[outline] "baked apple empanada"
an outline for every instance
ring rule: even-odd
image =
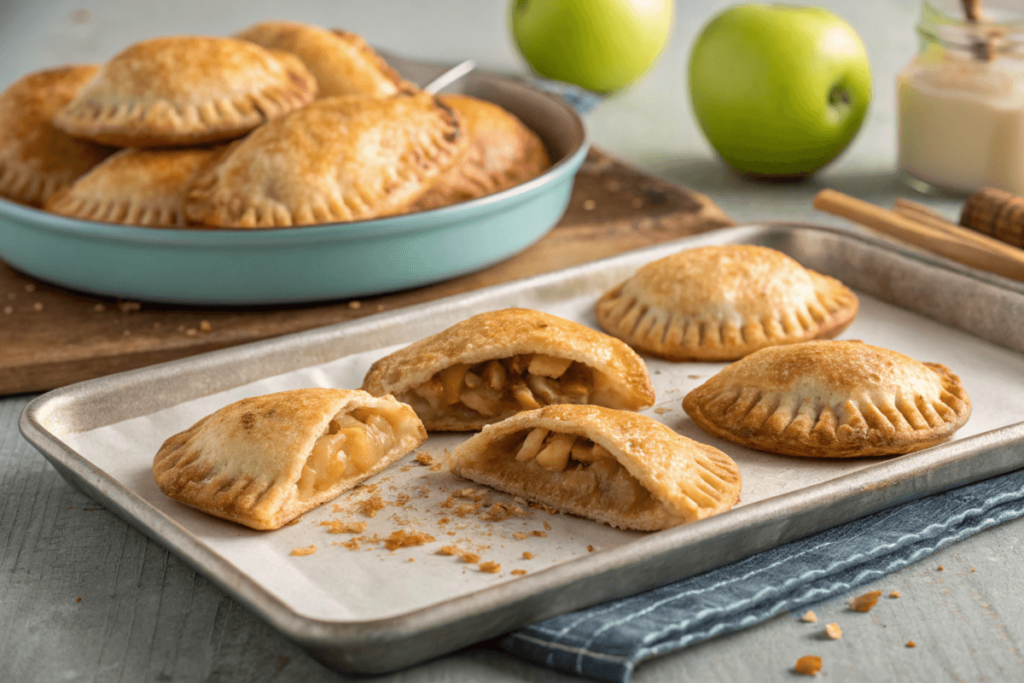
[[[214,161],[224,148],[198,148],[124,149],[102,162],[70,186],[52,196],[45,206],[46,210],[72,217],[90,220],[157,227],[184,226],[183,208],[186,191],[192,178]]]
[[[621,528],[655,531],[701,519],[729,510],[739,499],[742,478],[736,464],[721,451],[677,434],[666,425],[639,414],[594,406],[558,405],[521,413],[489,427],[456,448],[449,466],[455,474],[532,501]]]
[[[228,38],[193,36],[173,36],[142,41],[127,48],[104,65],[99,74],[74,97],[54,118],[54,125],[71,135],[114,146],[188,146],[237,138],[269,120],[312,102],[316,93],[316,80],[295,56],[284,52],[271,52],[250,42]]]
[[[296,22],[268,21],[255,24],[235,36],[240,39],[252,42],[265,48],[284,51],[296,55],[314,76],[318,84],[317,97],[322,98],[345,95],[356,95],[381,97],[393,95],[412,86],[401,80],[397,73],[357,35],[341,31],[329,31],[316,26]]]
[[[51,122],[55,113],[75,96],[81,87],[94,77],[100,67],[90,65],[65,67],[37,72],[21,78],[0,94],[0,196],[33,206],[41,206],[49,196],[68,185],[112,153],[112,149],[87,141],[74,139],[53,126]]]
[[[624,410],[639,410],[653,405],[655,397],[649,374],[642,360],[624,343],[581,325],[552,315],[529,309],[507,309],[476,315],[430,337],[421,340],[375,362],[365,376],[362,388],[375,396],[389,394],[412,406],[429,431],[470,431],[507,418],[516,413],[550,404],[595,404]]]
[[[859,308],[855,294],[837,280],[806,269],[785,254],[760,246],[730,245],[690,249],[645,265],[635,275],[603,295],[596,306],[597,318],[603,328],[643,352],[675,361],[714,361],[735,360],[764,347],[836,336],[851,323]]]
[[[485,196],[521,184],[543,173],[551,164],[545,146],[538,136],[513,115],[495,104],[463,95],[441,96],[443,102],[458,111],[465,123],[467,145],[461,157],[449,170],[433,181],[431,188],[413,205],[412,210],[428,210]]]
[[[282,227],[373,218],[400,212],[427,188],[428,182],[448,168],[458,155],[463,143],[458,115],[428,93],[387,98],[339,97],[324,99],[263,126],[235,145],[220,161],[195,180],[186,204],[186,214],[191,221],[216,226],[246,228]]]
[[[709,434],[752,448],[787,455],[829,458],[902,454],[932,446],[948,439],[970,417],[971,403],[959,378],[943,365],[917,361],[896,352],[855,341],[816,341],[764,349],[731,364],[685,397],[683,406],[688,415]]]
[[[197,422],[193,427],[169,438],[154,457],[153,474],[162,493],[204,512],[260,530],[275,529],[336,496],[394,462],[427,439],[425,430],[411,409],[389,397],[377,398],[360,391],[308,388],[243,399],[225,407]]]

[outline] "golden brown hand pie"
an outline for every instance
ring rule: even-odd
[[[114,151],[107,147],[72,138],[51,124],[54,113],[72,99],[82,86],[94,77],[100,67],[90,65],[64,67],[33,73],[18,80],[0,95],[0,196],[34,206],[41,206],[50,195],[67,186]]]
[[[197,422],[192,428],[168,438],[154,458],[153,474],[162,493],[211,515],[262,530],[279,528],[294,518],[335,497],[394,462],[427,439],[425,430],[410,408],[389,397],[375,398],[361,391],[310,388],[248,398],[229,405]]]
[[[467,133],[467,146],[462,156],[449,170],[434,181],[430,188],[413,206],[411,210],[428,210],[485,196],[521,184],[543,173],[552,164],[541,139],[513,115],[497,105],[463,95],[441,96],[442,101],[459,112],[464,120]]]
[[[317,97],[322,98],[345,95],[358,95],[380,97],[393,95],[402,90],[415,90],[413,86],[403,81],[358,35],[339,31],[329,31],[316,26],[296,22],[269,21],[256,24],[237,34],[237,38],[252,42],[265,48],[285,51],[296,55],[314,76],[318,85]]]
[[[603,295],[595,308],[600,326],[640,351],[675,361],[710,361],[735,360],[764,347],[836,336],[851,323],[858,309],[858,300],[852,291],[836,280],[807,269],[779,251],[757,246],[733,245],[690,249],[645,265],[635,275]]]
[[[374,363],[363,380],[363,389],[374,395],[394,394],[401,402],[410,404],[430,431],[473,431],[522,411],[550,404],[596,404],[618,409],[639,410],[653,405],[655,397],[649,374],[642,360],[626,344],[581,325],[552,315],[528,309],[508,309],[476,315],[430,337],[421,340]]]
[[[141,41],[122,51],[103,66],[98,76],[55,116],[54,125],[73,136],[122,147],[189,146],[238,138],[268,120],[275,119],[314,100],[316,92],[315,79],[295,56],[284,52],[271,52],[249,42],[228,38],[193,36],[174,36]]]
[[[157,227],[185,226],[183,207],[186,192],[193,177],[213,162],[223,151],[223,147],[193,148],[124,149],[110,157],[77,180],[74,184],[51,197],[44,207],[49,211],[72,217],[98,221]]]
[[[899,454],[926,448],[948,439],[970,417],[971,403],[959,378],[943,365],[919,362],[901,354],[857,341],[815,341],[764,349],[733,363],[686,396],[682,406],[689,416],[709,434],[752,448],[787,455],[831,458]]]
[[[532,501],[621,528],[644,530],[658,530],[702,519],[730,509],[739,500],[741,477],[737,465],[721,451],[677,434],[666,425],[639,414],[594,406],[558,405],[521,413],[488,428],[459,446],[452,455],[450,467],[455,474]]]
[[[185,208],[191,221],[215,226],[249,228],[282,227],[372,218],[397,213],[425,190],[429,181],[447,169],[461,150],[460,120],[451,110],[426,93],[388,98],[342,97],[323,99],[258,129],[237,144],[215,165],[195,181]]]

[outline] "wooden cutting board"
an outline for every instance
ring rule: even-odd
[[[358,301],[340,301],[323,304],[264,308],[199,308],[123,301],[80,294],[35,280],[0,263],[0,394],[42,391],[84,380],[217,349],[352,319],[599,259],[606,256],[733,224],[726,215],[705,196],[645,174],[594,149],[578,174],[569,207],[557,227],[539,242],[513,258],[482,271],[442,283]]]

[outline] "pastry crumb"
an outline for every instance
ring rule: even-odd
[[[850,607],[853,611],[865,613],[870,611],[876,605],[881,594],[881,590],[874,590],[851,599],[849,603]]]
[[[815,612],[809,610],[803,614],[801,618],[802,621],[808,623],[817,623],[818,618]]]
[[[97,303],[92,307],[92,311],[95,312],[103,312],[107,309],[103,303]]]
[[[348,302],[348,307],[353,310],[357,310],[361,308],[362,304],[360,301],[354,301],[356,300]]]
[[[388,539],[384,541],[385,548],[389,550],[394,550],[405,547],[419,546],[436,540],[434,537],[427,533],[411,530],[402,529],[397,531],[392,532]]]
[[[592,199],[587,199],[582,203],[582,207],[584,211],[593,211],[596,207],[596,201]]]
[[[511,574],[517,576],[519,576],[527,574],[527,570],[519,569],[514,569],[516,570],[512,570]]]
[[[464,563],[475,564],[480,562],[481,558],[478,554],[470,552],[464,552],[459,555]]]
[[[888,596],[888,597],[892,599],[897,599],[901,597],[900,591],[896,590],[892,590]]]
[[[499,573],[501,570],[501,566],[498,562],[489,561],[487,562],[481,562],[478,566],[480,571],[488,573]]]
[[[822,661],[820,656],[807,655],[799,658],[794,667],[796,673],[809,676],[816,676],[822,667]]]
[[[547,533],[545,531],[535,530],[531,532],[531,535],[535,537],[545,538],[547,537]]]
[[[408,557],[408,562],[414,562],[415,560],[415,558],[411,557],[409,559]]]
[[[838,640],[842,638],[842,631],[840,627],[837,623],[828,623],[825,628],[826,635],[833,640]]]
[[[524,551],[522,554],[522,557],[527,560],[532,560],[535,556],[534,554],[528,551]]]
[[[915,648],[916,646],[916,642],[912,640],[908,640],[905,646],[908,648]]]
[[[975,567],[971,567],[971,570],[969,570],[973,573],[976,572],[976,568]]]
[[[517,540],[525,540],[528,536],[526,533],[522,532],[517,532],[513,533],[513,538]]]
[[[202,332],[208,332],[212,331],[212,327],[211,323],[207,320],[201,320],[199,326],[199,330]]]
[[[594,552],[594,546],[592,545],[588,545],[587,547],[587,551],[590,552]]]
[[[357,510],[366,517],[373,518],[377,513],[379,511],[385,507],[385,503],[379,493],[375,493],[373,496],[359,503]]]
[[[30,293],[32,293],[36,291],[36,285],[32,283],[29,283],[25,285],[25,292]]]
[[[8,315],[13,314],[14,310],[13,306],[8,305],[4,307],[4,314]]]
[[[45,308],[44,307],[43,303],[39,302],[33,303],[33,307],[35,311],[41,311]]]
[[[185,330],[186,337],[187,336],[194,336],[198,334],[198,331],[194,328],[189,328]]]
[[[293,549],[290,554],[294,556],[305,556],[310,555],[316,552],[317,548],[314,544],[306,547]]]
[[[337,534],[356,534],[364,532],[367,526],[367,522],[347,522],[334,520],[320,522],[321,526],[328,527],[328,533]]]
[[[667,413],[671,412],[671,408],[664,407],[654,408],[654,412],[659,415],[663,415]]]
[[[76,603],[80,603],[82,602],[82,598],[81,597],[77,597],[79,598],[76,598]]]
[[[944,571],[944,567],[943,565],[939,565],[937,568],[937,571]]]
[[[123,313],[137,312],[137,311],[141,310],[141,303],[133,301],[120,301],[117,305],[118,309]]]
[[[451,556],[458,555],[460,552],[458,548],[452,545],[442,547],[435,553],[440,555]]]
[[[433,456],[428,453],[424,452],[417,452],[415,459],[416,462],[424,466],[429,466],[435,464]]]

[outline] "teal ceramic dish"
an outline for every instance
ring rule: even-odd
[[[478,270],[514,255],[542,237],[558,222],[570,199],[574,178],[588,151],[588,141],[582,121],[568,104],[516,80],[474,72],[452,89],[496,103],[512,112],[542,138],[553,161],[552,169],[527,183],[487,197],[436,210],[374,220],[283,229],[249,230],[150,229],[71,219],[0,200],[0,258],[14,268],[42,280],[75,290],[127,299],[195,305],[260,305],[307,302],[366,296],[424,285]]]

